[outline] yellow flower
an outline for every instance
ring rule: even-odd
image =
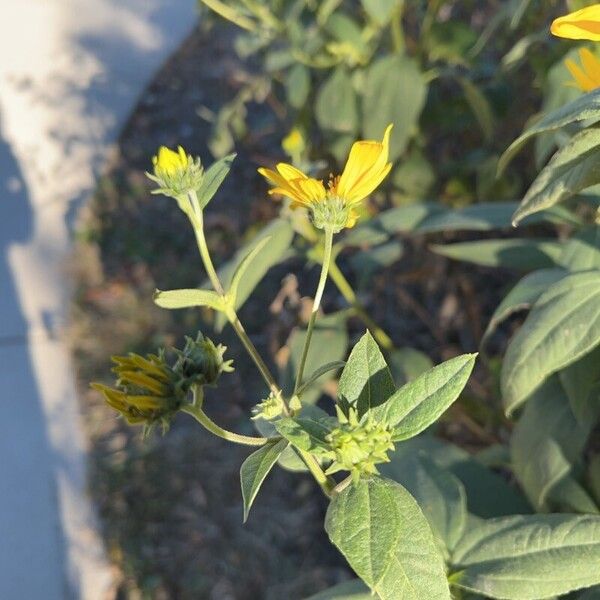
[[[569,59],[565,60],[565,65],[573,77],[572,85],[585,92],[590,92],[600,87],[600,61],[588,48],[581,48],[579,52],[581,67],[573,61]]]
[[[290,132],[282,141],[282,147],[286,153],[290,156],[298,156],[302,154],[306,147],[304,139],[301,132],[298,128],[293,128]]]
[[[600,4],[597,3],[590,6],[561,17],[555,19],[551,26],[551,33],[556,36],[564,38],[582,40],[600,41]]]
[[[278,163],[275,171],[265,168],[259,168],[259,173],[275,186],[269,193],[282,195],[292,200],[292,208],[303,207],[311,210],[315,226],[323,229],[331,227],[336,233],[345,227],[353,227],[358,217],[356,207],[379,186],[391,169],[392,164],[388,162],[389,148],[389,141],[392,125],[386,128],[382,141],[359,141],[353,144],[347,161],[341,176],[332,177],[326,189],[322,181],[309,177],[301,171],[286,163]]]
[[[153,174],[146,172],[146,176],[159,186],[151,192],[154,194],[163,194],[176,199],[184,212],[189,212],[187,195],[194,193],[201,187],[204,172],[199,158],[194,158],[186,153],[182,147],[178,146],[177,152],[161,145],[157,154],[152,158],[153,168]]]
[[[159,149],[158,155],[153,157],[152,161],[155,169],[160,170],[167,175],[175,175],[179,170],[183,170],[187,168],[189,161],[188,157],[182,146],[178,146],[178,151],[176,152],[162,145]]]

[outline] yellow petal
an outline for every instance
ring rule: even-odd
[[[302,172],[291,165],[284,163],[277,164],[277,172],[264,168],[259,168],[258,172],[271,182],[275,187],[268,193],[282,195],[291,199],[296,203],[306,206],[308,206],[325,198],[326,191],[322,181],[309,177]]]
[[[162,145],[159,149],[158,156],[153,157],[153,164],[159,169],[167,173],[172,174],[179,169],[184,168],[188,165],[188,158],[184,150],[181,146],[178,147],[178,151],[176,152]]]
[[[596,88],[600,86],[600,60],[587,48],[583,48],[579,50],[580,59],[584,70],[590,80],[594,83]]]
[[[386,129],[382,142],[370,141],[360,141],[353,144],[347,163],[336,187],[337,194],[348,202],[353,203],[358,202],[370,194],[381,182],[391,169],[391,163],[387,163],[389,152],[389,140],[392,127],[391,123]]]
[[[585,92],[592,91],[595,87],[594,83],[590,79],[586,74],[576,63],[569,59],[565,60],[565,65],[574,79],[575,87],[576,87]]]
[[[573,39],[582,39],[594,41],[600,41],[600,4],[593,5],[555,19],[551,26],[551,33],[558,37]]]

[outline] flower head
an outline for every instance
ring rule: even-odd
[[[162,194],[175,198],[179,201],[188,194],[197,190],[201,186],[203,175],[203,170],[200,160],[187,154],[180,145],[176,152],[162,145],[152,160],[153,166],[153,174],[145,173],[149,178],[160,186],[151,193]]]
[[[554,20],[551,26],[551,33],[558,37],[580,40],[600,41],[600,4],[597,3],[590,6],[558,18]]]
[[[226,361],[222,358],[227,348],[221,344],[215,345],[210,339],[205,337],[199,332],[195,340],[186,336],[186,344],[182,351],[176,350],[178,357],[174,369],[184,380],[184,387],[188,388],[192,385],[215,385],[222,372],[232,372],[232,360]]]
[[[199,333],[196,339],[187,338],[184,350],[174,350],[175,360],[168,361],[165,351],[161,349],[158,353],[144,356],[133,353],[123,356],[113,356],[112,359],[116,366],[112,369],[116,376],[116,386],[112,387],[99,383],[91,383],[92,387],[102,393],[107,403],[124,417],[129,424],[143,424],[149,428],[159,422],[166,428],[174,416],[186,401],[192,386],[214,385],[222,372],[232,371],[231,361],[223,361],[223,355],[226,349],[223,345],[217,346],[210,340]]]
[[[582,48],[579,50],[580,66],[570,59],[565,60],[565,65],[573,77],[572,85],[585,92],[590,92],[600,87],[600,61],[588,48]]]
[[[117,377],[115,388],[99,383],[92,383],[92,387],[102,393],[107,403],[124,417],[129,424],[143,424],[150,426],[160,421],[166,426],[185,400],[187,391],[178,385],[179,377],[169,366],[165,360],[164,352],[160,351],[158,355],[151,354],[144,357],[134,353],[124,356],[113,356],[112,360],[116,365],[113,370]]]
[[[292,208],[303,207],[308,208],[311,212],[314,224],[321,229],[332,228],[335,233],[346,227],[353,227],[358,217],[356,207],[377,188],[390,171],[392,166],[388,161],[389,149],[389,141],[392,125],[388,125],[382,141],[359,141],[353,144],[345,167],[341,175],[331,178],[326,189],[323,181],[309,177],[301,171],[286,163],[279,163],[276,167],[276,171],[260,167],[259,172],[275,186],[269,193],[282,195],[292,200]]]

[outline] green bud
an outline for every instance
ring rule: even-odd
[[[327,435],[326,440],[330,445],[334,461],[326,473],[331,474],[341,470],[350,471],[352,478],[356,481],[364,474],[368,475],[377,474],[376,464],[389,462],[388,452],[394,449],[391,430],[385,423],[375,422],[371,418],[361,423],[358,419],[356,411],[353,407],[346,418],[341,412],[337,415],[342,417],[340,426]]]
[[[195,340],[186,336],[186,343],[183,351],[176,351],[179,357],[173,369],[181,375],[188,389],[193,385],[215,385],[222,372],[233,372],[232,361],[224,361],[223,356],[227,348],[220,344],[216,346],[210,339],[205,337],[199,332]]]
[[[271,393],[268,398],[257,404],[252,410],[253,415],[252,419],[254,420],[259,419],[272,420],[282,415],[284,408],[283,401],[280,396],[276,396],[275,394]]]

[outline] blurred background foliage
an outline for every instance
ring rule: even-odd
[[[366,207],[358,226],[336,239],[335,258],[308,366],[342,359],[368,326],[384,350],[397,384],[408,381],[439,361],[486,346],[468,388],[435,429],[396,456],[387,473],[444,511],[448,505],[417,456],[425,451],[457,489],[466,490],[470,519],[536,511],[599,512],[600,468],[596,415],[586,410],[598,404],[597,381],[589,376],[578,395],[571,384],[584,362],[545,383],[517,422],[505,418],[500,401],[500,375],[507,342],[523,321],[521,310],[558,277],[557,268],[571,274],[589,262],[590,225],[598,202],[593,190],[573,203],[530,216],[516,233],[509,224],[520,199],[554,150],[569,138],[570,128],[541,135],[498,177],[496,164],[503,151],[539,113],[551,111],[580,96],[562,61],[577,54],[578,45],[549,37],[551,19],[592,2],[555,0],[238,0],[203,0],[199,27],[151,84],[123,133],[118,152],[79,225],[73,317],[73,345],[92,445],[92,491],[99,505],[112,560],[120,571],[120,598],[251,600],[301,599],[348,577],[347,568],[321,532],[325,503],[311,483],[278,469],[270,478],[244,528],[237,476],[244,453],[200,434],[194,424],[178,418],[168,437],[147,440],[115,419],[95,395],[84,390],[91,379],[109,379],[108,356],[177,343],[198,329],[227,344],[237,370],[206,403],[217,421],[242,433],[252,433],[246,416],[265,391],[228,328],[208,311],[162,311],[152,304],[152,290],[203,285],[204,274],[195,255],[193,235],[169,199],[150,196],[143,174],[159,144],[183,145],[207,164],[233,150],[239,153],[230,176],[206,212],[208,238],[224,279],[245,252],[265,235],[272,235],[268,253],[261,253],[240,295],[241,315],[253,340],[287,385],[298,360],[321,255],[318,237],[305,215],[269,198],[255,168],[285,160],[317,176],[339,171],[354,140],[381,137],[386,124],[393,122],[392,155],[395,170]],[[308,398],[327,407],[337,382],[324,376],[313,387]],[[521,278],[521,289],[506,295]],[[425,469],[428,478],[410,477]]]
[[[279,132],[293,132],[283,147],[297,165],[317,172],[324,164],[340,165],[354,140],[380,138],[387,123],[395,123],[390,150],[396,167],[391,179],[393,203],[400,204],[432,197],[456,206],[480,200],[514,199],[525,182],[514,171],[496,180],[497,158],[537,108],[554,108],[579,93],[563,84],[570,78],[561,61],[569,46],[549,40],[548,23],[566,3],[557,0],[447,1],[437,0],[317,1],[293,0],[263,2],[242,1],[227,3],[226,9],[214,0],[203,3],[241,26],[233,47],[250,68],[240,77],[244,83],[234,98],[213,115],[204,115],[214,123],[209,147],[215,156],[225,155],[249,130],[247,115],[249,102],[268,103],[277,119]],[[543,159],[548,144],[537,152]],[[584,4],[570,1],[569,9]]]

